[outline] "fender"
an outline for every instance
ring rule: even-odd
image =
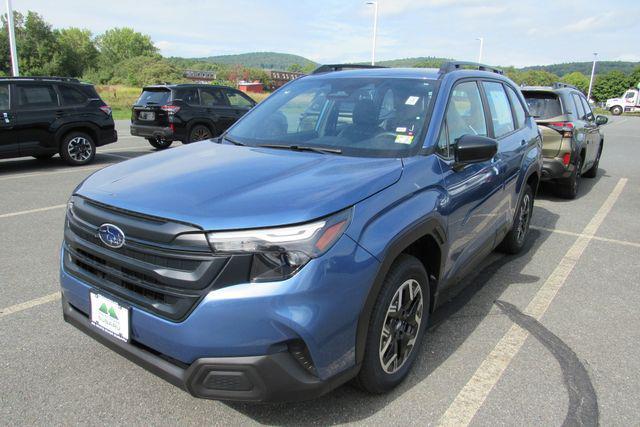
[[[83,122],[77,122],[67,123],[62,125],[56,130],[54,135],[54,139],[56,146],[60,143],[62,136],[68,132],[80,128],[84,128],[89,129],[94,140],[97,144],[97,140],[99,132],[99,127],[93,123],[87,122],[81,121]]]
[[[398,235],[388,244],[374,281],[370,289],[358,320],[356,336],[356,363],[360,364],[364,357],[364,353],[369,326],[372,313],[375,303],[386,276],[396,258],[400,254],[413,243],[419,239],[427,235],[432,235],[439,246],[442,254],[446,239],[445,229],[436,218],[430,217],[406,229]],[[437,287],[437,283],[430,278],[430,286]],[[442,270],[442,264],[447,257],[441,255],[441,272]],[[431,294],[437,293],[437,289],[430,289]]]

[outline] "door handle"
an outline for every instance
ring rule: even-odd
[[[56,117],[59,117],[57,118],[64,116],[64,111],[60,110],[59,110],[55,112]]]
[[[527,145],[527,141],[524,139],[523,139],[520,144],[522,146],[523,146]]]

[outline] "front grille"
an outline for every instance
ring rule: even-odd
[[[242,282],[247,274],[238,271],[238,267],[245,268],[244,264],[233,261],[228,257],[214,256],[207,247],[187,247],[176,243],[175,237],[181,234],[202,232],[192,225],[168,221],[151,221],[140,215],[131,215],[127,212],[75,197],[72,213],[68,214],[65,230],[65,250],[64,267],[68,273],[88,283],[99,290],[115,296],[124,301],[173,321],[182,321],[204,296],[213,289]],[[113,249],[102,244],[96,231],[104,223],[117,224],[126,235],[126,243],[122,248]]]

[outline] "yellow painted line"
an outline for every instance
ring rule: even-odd
[[[60,299],[60,292],[55,292],[55,293],[27,301],[22,303],[7,307],[3,309],[0,309],[0,318],[14,314],[37,306],[51,302],[56,301]]]
[[[62,205],[55,205],[47,207],[33,209],[29,210],[14,212],[12,213],[0,214],[0,219],[18,216],[28,214],[36,213],[41,212],[58,209],[64,208],[68,205],[64,204],[60,204]]]
[[[640,248],[640,243],[632,242],[623,240],[607,238],[596,236],[589,236],[594,240],[616,244],[629,246],[636,247]],[[533,229],[554,233],[579,237],[587,236],[586,234],[573,232],[564,230],[561,230],[543,227],[531,226],[532,230]]]
[[[529,334],[526,330],[514,324],[500,340],[484,360],[471,378],[462,389],[437,423],[441,426],[468,426],[479,409],[512,360],[524,343]],[[525,313],[538,320],[543,316],[559,290],[565,282],[596,232],[610,211],[623,190],[627,182],[627,178],[621,178],[613,190],[583,231],[561,260],[558,265],[539,290],[526,308]]]

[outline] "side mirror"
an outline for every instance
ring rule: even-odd
[[[497,152],[497,141],[491,138],[475,135],[464,135],[457,139],[454,149],[454,156],[456,165],[459,167],[472,163],[487,161],[493,158]]]
[[[601,115],[597,115],[595,119],[596,125],[600,126],[608,123],[608,117]]]

